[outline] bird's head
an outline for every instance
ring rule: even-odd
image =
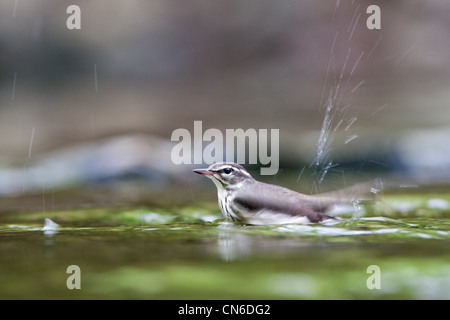
[[[216,185],[218,189],[221,187],[225,189],[231,189],[235,188],[239,186],[243,183],[247,181],[252,181],[254,180],[250,174],[245,170],[245,168],[238,164],[229,162],[219,162],[211,165],[206,169],[194,169],[193,172],[204,175],[213,180]]]

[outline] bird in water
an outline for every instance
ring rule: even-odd
[[[218,201],[221,211],[226,218],[240,223],[256,225],[318,222],[328,219],[335,219],[326,213],[336,204],[366,199],[356,194],[361,194],[361,186],[359,185],[333,192],[314,195],[305,195],[280,186],[261,182],[253,178],[243,166],[230,162],[219,162],[211,165],[206,169],[196,169],[192,171],[210,178],[215,183],[218,193]]]

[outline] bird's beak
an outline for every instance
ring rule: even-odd
[[[194,169],[193,172],[203,175],[209,176],[213,176],[213,172],[207,169]]]

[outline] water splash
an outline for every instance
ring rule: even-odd
[[[348,131],[353,124],[359,119],[356,116],[346,119],[350,104],[346,104],[345,99],[351,94],[355,93],[366,81],[361,79],[358,84],[352,88],[349,88],[351,78],[357,69],[366,53],[365,49],[355,55],[352,51],[350,44],[358,29],[357,26],[361,17],[361,12],[360,5],[357,4],[352,18],[347,26],[345,31],[339,30],[335,34],[330,51],[330,57],[325,77],[325,82],[320,101],[320,106],[326,105],[326,108],[318,141],[316,155],[310,166],[313,170],[313,174],[318,178],[314,186],[318,188],[332,168],[338,166],[331,158],[332,147],[337,134],[346,121],[345,131]],[[350,45],[342,57],[342,62],[341,67],[337,67],[339,58],[336,46],[339,41]],[[352,134],[347,137],[343,144],[347,144],[359,137],[357,134]],[[323,102],[327,88],[329,91],[328,97],[324,105]],[[381,40],[380,38],[370,52],[371,55]],[[336,3],[335,11],[339,8],[339,3]],[[333,19],[334,20],[336,12],[334,12]]]
[[[41,230],[44,234],[46,236],[52,236],[58,233],[58,230],[60,227],[61,226],[50,219],[49,218],[45,218],[45,222],[44,225]]]
[[[344,144],[347,144],[357,138],[358,136],[359,135],[355,134],[349,137],[345,140]]]
[[[363,80],[355,86],[351,91],[351,94],[353,94],[359,87],[365,83],[365,80]]]
[[[323,181],[326,175],[330,169],[337,166],[337,165],[330,161],[322,170],[319,179],[319,185]]]
[[[334,93],[334,98],[329,97],[320,134],[317,145],[317,150],[316,157],[310,167],[314,168],[314,174],[319,176],[318,184],[320,184],[324,179],[330,168],[337,166],[330,159],[330,155],[331,147],[337,132],[344,120],[342,116],[342,111],[337,108],[334,103],[336,96]]]
[[[363,205],[361,205],[361,201],[359,200],[355,200],[350,203],[352,204],[354,211],[353,209],[353,214],[352,219],[359,219],[365,214]]]
[[[353,118],[349,120],[347,125],[344,130],[347,131],[348,131],[351,126],[358,120],[358,117],[353,117]]]

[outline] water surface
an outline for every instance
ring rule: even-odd
[[[450,227],[448,199],[445,194],[388,196],[380,203],[365,206],[342,215],[339,219],[317,224],[265,226],[246,226],[225,222],[216,209],[201,204],[172,210],[157,208],[96,209],[2,214],[0,220],[0,299],[287,299],[450,299]],[[81,289],[68,289],[66,282],[70,274],[66,272],[69,265],[79,265]],[[377,265],[381,273],[381,289],[369,289],[367,267]]]

